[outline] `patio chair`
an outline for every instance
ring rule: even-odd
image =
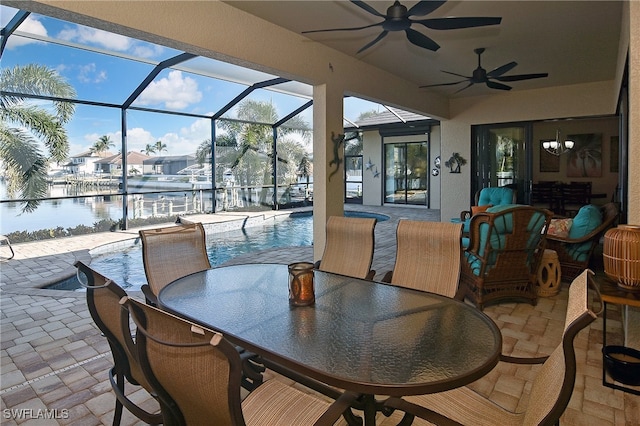
[[[452,223],[400,220],[396,230],[397,246],[394,269],[386,274],[382,281],[396,285],[423,291],[432,292],[453,298],[457,294],[460,273],[462,225]]]
[[[333,425],[339,418],[349,402],[348,398],[339,399],[330,410],[331,402],[274,379],[266,381],[242,400],[240,391],[241,371],[241,361],[234,347],[222,335],[130,298],[123,298],[121,303],[125,317],[129,313],[137,326],[138,352],[144,374],[158,391],[165,423],[173,425],[302,425],[306,424]],[[321,422],[317,420],[326,412],[328,413]]]
[[[571,217],[575,216],[582,206],[591,204],[592,182],[572,182],[570,183],[563,183],[560,187],[560,194],[561,214],[564,216],[569,216]]]
[[[568,236],[564,237],[548,234],[547,239],[547,249],[556,251],[560,262],[563,281],[570,282],[585,269],[589,268],[590,261],[595,248],[606,231],[615,225],[619,215],[618,203],[610,202],[601,207],[591,205],[583,206],[572,220],[572,224],[569,230]]]
[[[461,211],[460,218],[463,222],[469,219],[474,214],[483,211],[490,207],[502,205],[511,205],[516,203],[517,197],[516,191],[512,188],[504,186],[500,187],[492,187],[484,188],[476,192],[475,197],[475,204],[469,211]]]
[[[502,355],[501,361],[516,364],[542,364],[535,374],[525,411],[515,413],[507,410],[490,400],[466,387],[459,388],[443,392],[412,397],[392,398],[386,401],[386,405],[405,412],[407,421],[415,415],[434,424],[445,425],[466,425],[483,426],[506,425],[556,425],[569,403],[575,384],[576,370],[576,359],[574,345],[575,336],[583,329],[597,318],[597,314],[589,310],[588,293],[588,283],[593,272],[586,270],[574,280],[569,289],[568,303],[562,340],[548,357],[530,358],[521,358]]]
[[[157,413],[151,413],[139,407],[125,395],[125,382],[142,387],[155,398],[155,392],[142,373],[138,360],[138,355],[130,331],[121,326],[121,308],[119,303],[120,299],[126,296],[126,292],[114,282],[94,270],[78,260],[75,265],[78,270],[79,280],[86,289],[86,295],[87,305],[92,318],[97,326],[107,339],[111,349],[114,365],[109,371],[109,379],[116,398],[113,425],[119,425],[121,421],[123,406],[142,421],[152,424],[162,424],[162,416],[158,408]],[[122,320],[128,328],[129,318],[124,316]],[[81,273],[86,277],[86,281],[80,278]]]
[[[164,287],[175,280],[190,274],[212,268],[206,250],[206,235],[202,223],[189,223],[175,226],[138,231],[142,242],[143,262],[148,285],[143,285],[141,289],[148,303],[157,306],[157,296]],[[243,381],[243,385],[246,389],[251,390],[258,386],[263,380],[262,374],[265,370],[261,360],[254,354],[238,347],[243,361],[245,375]]]
[[[537,294],[535,290],[538,269],[545,246],[545,235],[552,215],[550,211],[529,206],[513,205],[491,207],[487,212],[476,214],[471,218],[469,244],[463,254],[461,271],[460,292],[482,310],[486,303],[508,300],[526,300],[534,306],[537,302]]]
[[[327,222],[326,231],[326,241],[322,259],[316,263],[317,269],[328,272],[364,279],[373,279],[375,271],[371,269],[375,244],[374,231],[376,223],[376,218],[362,218],[330,216]]]
[[[541,181],[532,184],[531,199],[531,205],[538,207],[546,208],[553,212],[560,212],[560,206],[558,206],[560,195],[559,193],[561,185],[554,181]]]
[[[484,188],[476,192],[475,197],[475,204],[470,210],[462,211],[460,214],[460,220],[463,224],[463,234],[468,235],[471,217],[477,213],[483,212],[492,207],[504,205],[514,205],[517,201],[517,192],[512,188],[505,186],[500,187],[492,187]]]
[[[9,251],[9,256],[0,256],[0,259],[7,260],[8,260],[12,259],[15,255],[15,253],[10,242],[9,238],[4,235],[0,235],[0,247],[6,245]]]
[[[143,285],[141,289],[147,299],[148,303],[157,304],[157,295],[166,285],[177,279],[193,273],[212,268],[206,250],[206,235],[201,222],[160,228],[143,230],[138,231],[142,242],[142,254],[145,273],[148,285]]]

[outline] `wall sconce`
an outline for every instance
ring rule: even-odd
[[[568,140],[562,140],[559,128],[556,133],[556,137],[555,140],[543,142],[543,148],[551,154],[559,156],[560,155],[569,152],[575,145],[574,141]]]
[[[431,172],[432,176],[438,176],[440,172],[441,162],[441,158],[442,157],[438,156],[434,159],[434,167]]]

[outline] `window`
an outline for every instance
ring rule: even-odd
[[[408,143],[391,143],[385,144],[385,203],[398,204],[406,204],[428,206],[429,171],[428,166],[428,142],[412,142]]]

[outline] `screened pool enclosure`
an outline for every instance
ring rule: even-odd
[[[118,34],[0,5],[2,33],[0,56],[2,63],[3,128],[24,130],[29,136],[29,141],[46,159],[46,193],[33,198],[16,186],[15,172],[5,160],[1,165],[0,202],[3,234],[25,230],[61,228],[96,225],[126,228],[133,219],[228,210],[274,209],[311,204],[313,200],[312,106],[313,86],[273,75]],[[67,141],[64,161],[50,156],[50,146],[43,144],[38,131],[11,116],[9,106],[38,110],[54,116],[60,105],[72,105],[72,113],[63,126]],[[19,71],[30,73],[30,66],[50,72],[72,89],[64,94],[21,83]],[[345,126],[352,126],[362,112],[381,111],[387,107],[348,96],[344,102]],[[352,190],[346,183],[345,194],[360,194],[362,189],[359,181]],[[363,146],[355,143],[347,154],[357,158]],[[357,171],[349,168],[349,180],[357,179]],[[23,158],[22,168],[29,167],[29,158]],[[26,204],[36,207],[24,213]],[[5,153],[11,147],[3,141]]]

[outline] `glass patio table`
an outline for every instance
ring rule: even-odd
[[[375,425],[375,413],[383,406],[374,396],[402,396],[438,392],[465,385],[485,375],[497,364],[502,345],[501,333],[492,320],[473,306],[434,294],[315,270],[315,304],[307,307],[290,306],[288,298],[288,267],[282,264],[246,264],[211,269],[176,280],[161,291],[158,298],[160,307],[179,316],[220,332],[230,341],[301,376],[362,395],[359,408],[364,411],[366,425]]]

